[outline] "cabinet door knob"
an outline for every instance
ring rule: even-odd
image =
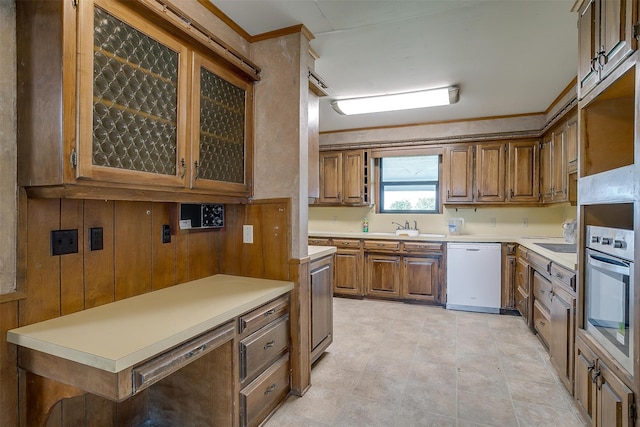
[[[199,177],[199,165],[198,161],[195,161],[194,164],[195,171],[194,180],[197,180]]]
[[[182,158],[181,161],[182,172],[180,178],[183,180],[186,174],[186,163],[184,158]]]

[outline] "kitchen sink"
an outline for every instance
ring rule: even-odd
[[[553,252],[562,253],[577,253],[577,248],[576,244],[566,243],[535,243],[536,245]]]

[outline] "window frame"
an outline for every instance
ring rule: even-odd
[[[376,208],[376,213],[381,214],[424,214],[428,215],[435,214],[442,214],[443,210],[442,200],[443,176],[442,164],[443,158],[443,152],[442,148],[433,148],[429,149],[413,149],[404,151],[392,150],[378,150],[372,151],[371,159],[375,161],[376,176],[375,177],[375,183],[377,199]],[[433,211],[419,210],[385,210],[383,206],[384,200],[383,190],[385,186],[389,187],[389,183],[385,184],[383,181],[382,166],[382,159],[394,157],[414,157],[417,156],[438,156],[438,181],[431,180],[427,181],[414,181],[392,182],[393,185],[432,184],[436,184],[436,206]]]

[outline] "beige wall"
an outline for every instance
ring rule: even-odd
[[[2,52],[2,59],[0,63],[0,199],[3,203],[0,203],[0,294],[15,291],[16,245],[16,219],[17,215],[16,196],[16,71],[15,6],[14,0],[0,0],[0,52]]]
[[[412,228],[415,220],[421,233],[427,233],[448,234],[448,219],[454,217],[462,217],[465,221],[464,234],[476,235],[489,234],[504,236],[539,236],[562,237],[561,223],[576,218],[576,207],[564,204],[545,207],[496,207],[460,208],[444,208],[443,214],[375,214],[375,208],[362,207],[309,207],[309,232],[321,231],[361,232],[363,219],[369,218],[369,232],[393,232],[397,227],[390,222],[394,221],[403,224],[408,219]],[[525,228],[522,224],[522,218],[527,218],[528,224]],[[492,218],[495,218],[495,226],[492,226]]]
[[[262,68],[262,78],[255,86],[255,123],[254,197],[258,199],[279,198],[284,197],[292,199],[291,220],[291,249],[293,258],[301,258],[307,255],[308,181],[308,78],[309,42],[300,32],[258,42],[252,46],[253,55],[252,59]]]

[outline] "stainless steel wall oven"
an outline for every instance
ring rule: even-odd
[[[618,229],[587,225],[585,261],[585,328],[597,342],[601,344],[629,373],[633,374],[633,356],[634,344],[633,340],[634,322],[633,256],[634,252],[634,237],[633,230]]]

